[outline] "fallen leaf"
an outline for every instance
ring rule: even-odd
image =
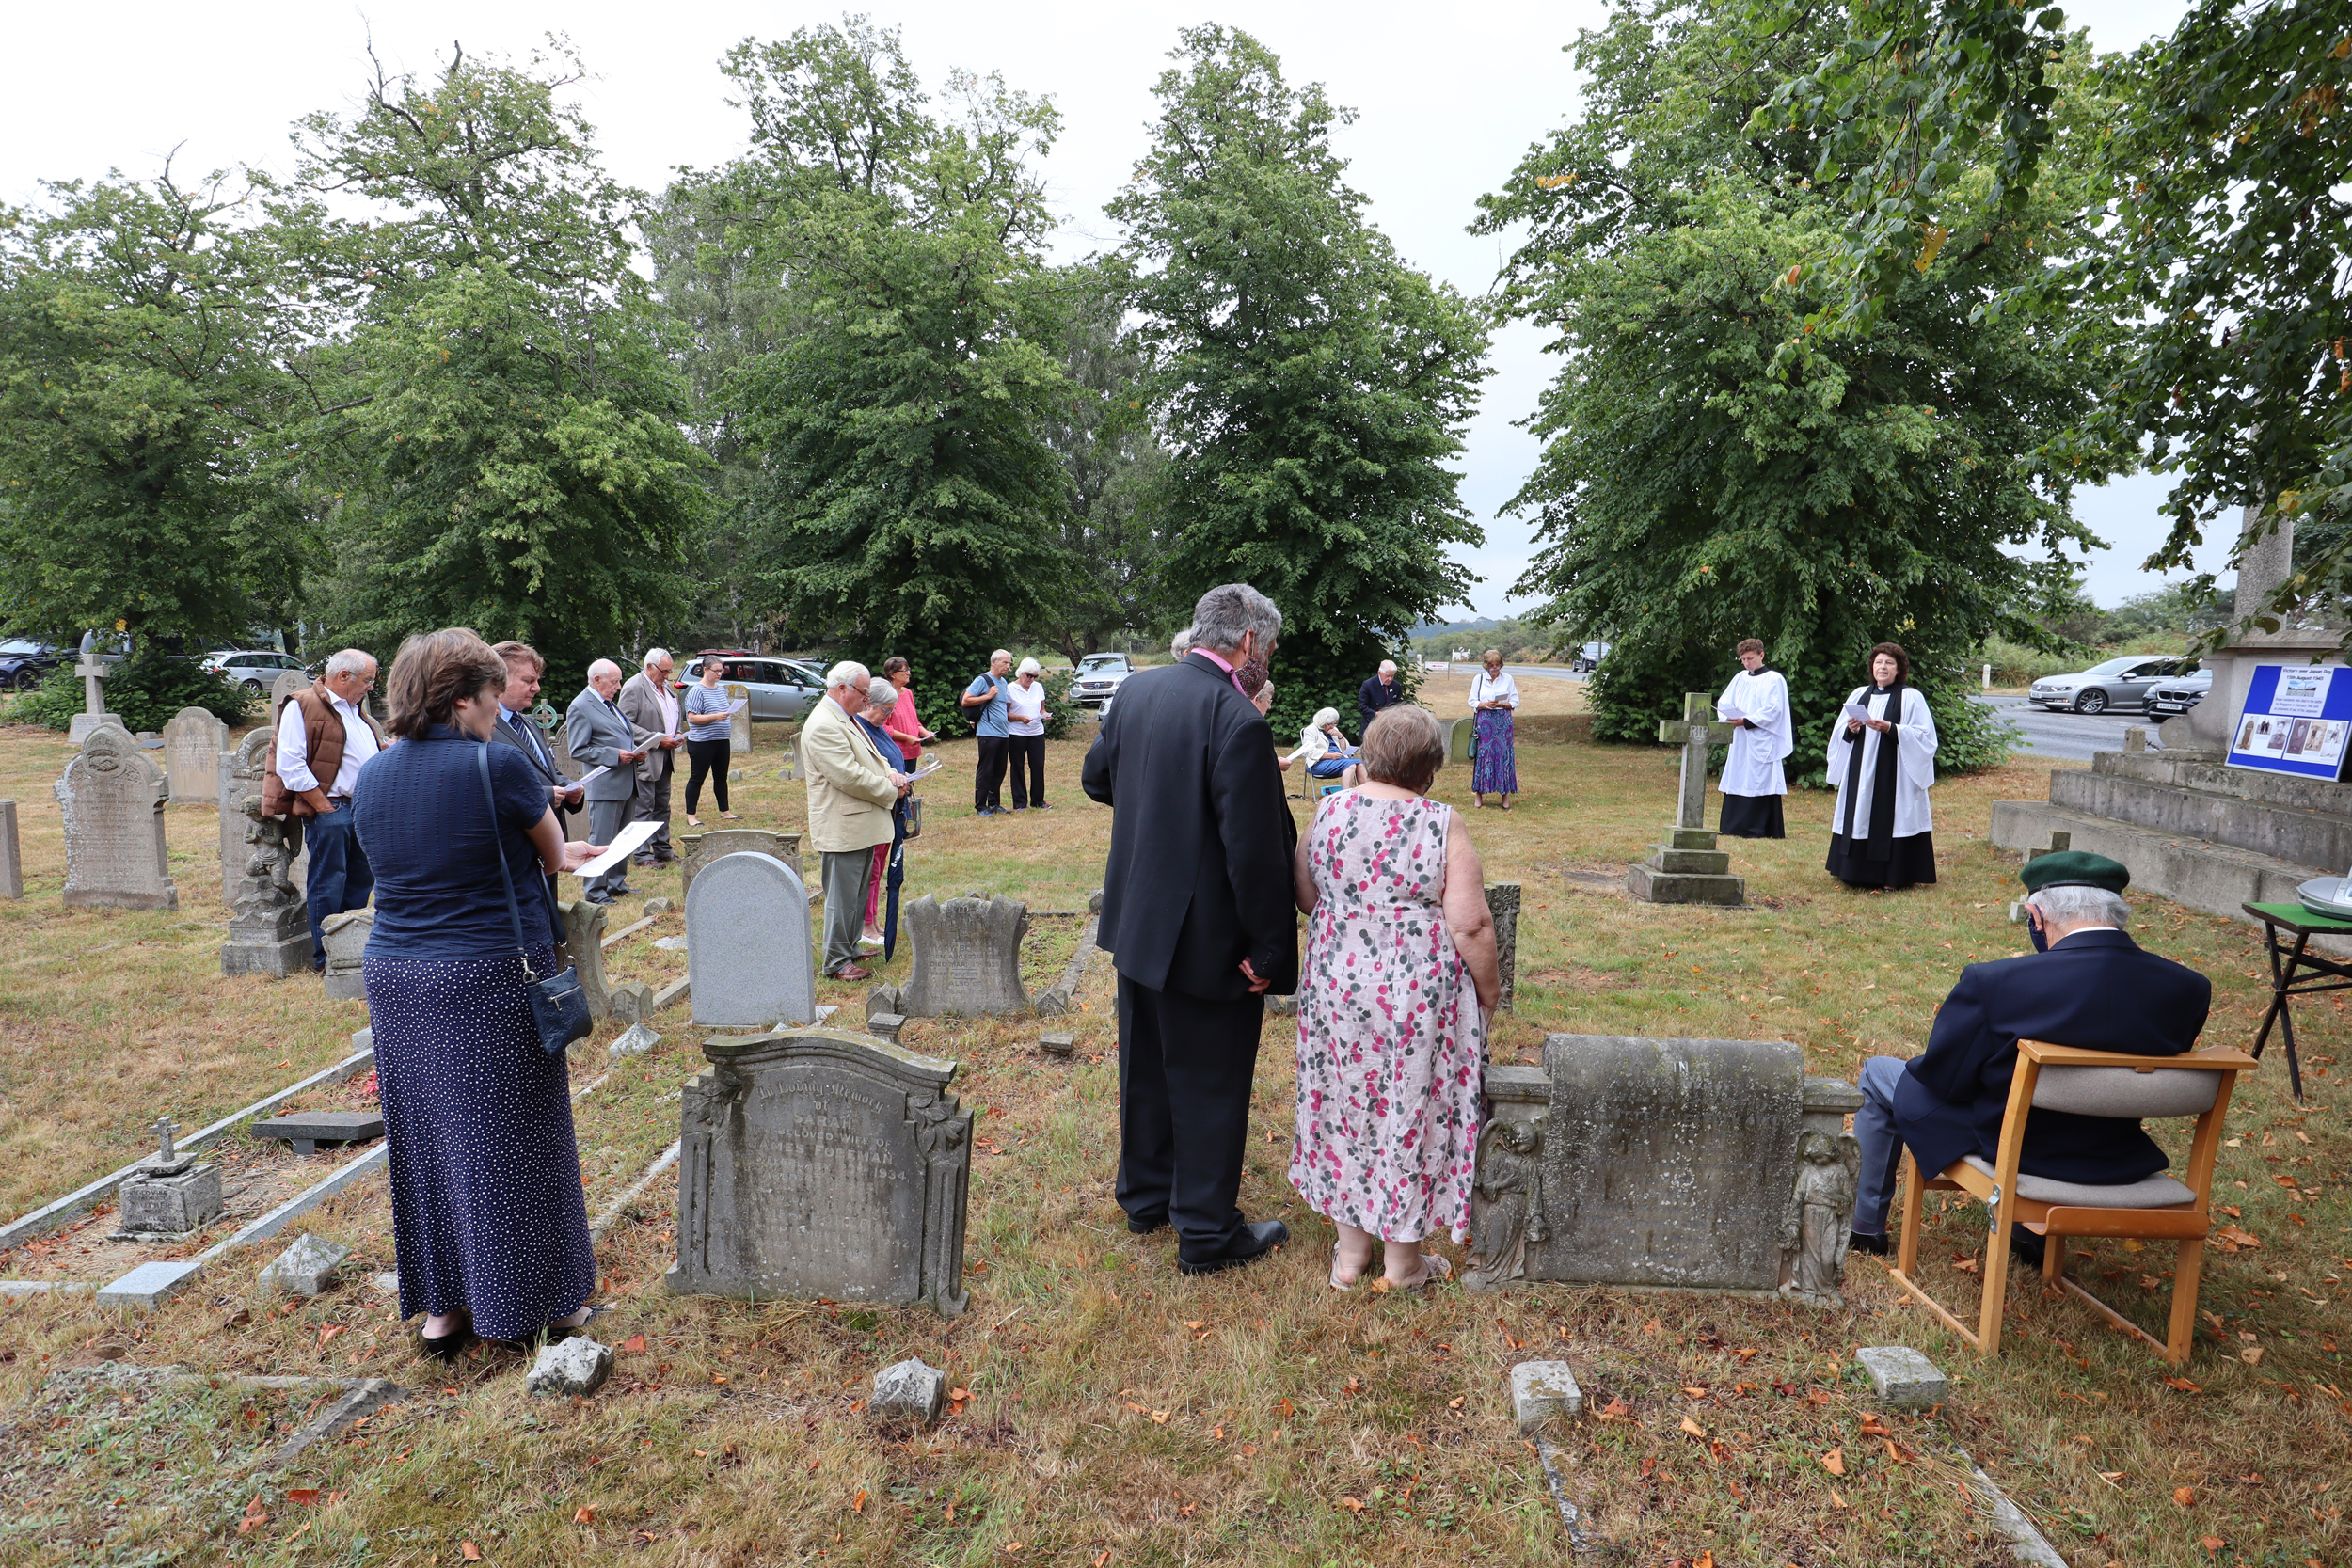
[[[1662,1326],[1660,1320],[1654,1318],[1645,1323],[1643,1331],[1645,1335],[1654,1336],[1659,1336],[1662,1334]]]
[[[2263,1245],[2260,1239],[2233,1224],[2222,1227],[2215,1233],[2216,1238],[2226,1247],[2259,1248]]]
[[[634,1354],[644,1354],[646,1348],[645,1337],[640,1332],[622,1342],[618,1348],[624,1353]]]
[[[2172,1495],[2174,1502],[2179,1506],[2185,1508],[2191,1506],[2196,1500],[2196,1494],[2193,1488],[2188,1486],[2176,1487]]]
[[[584,1504],[578,1507],[573,1517],[573,1523],[585,1524],[593,1523],[595,1516],[595,1509]]]
[[[1361,1500],[1353,1497],[1343,1497],[1340,1500],[1340,1505],[1354,1514],[1360,1514],[1367,1505]]]
[[[1629,1410],[1621,1398],[1613,1397],[1608,1405],[1597,1413],[1598,1418],[1604,1420],[1630,1420]]]
[[[2261,1347],[2247,1347],[2240,1352],[2240,1359],[2248,1366],[2259,1366],[2265,1353]]]
[[[2185,1377],[2175,1376],[2163,1380],[2167,1386],[2179,1391],[2190,1393],[2201,1393],[2201,1387]]]
[[[1690,1398],[1702,1400],[1707,1397],[1708,1390],[1703,1386],[1683,1386],[1680,1391]]]
[[[1981,1275],[1981,1265],[1978,1259],[1972,1257],[1955,1259],[1952,1266],[1958,1272],[1973,1275]]]
[[[1151,1419],[1156,1424],[1166,1424],[1170,1417],[1170,1412],[1164,1410],[1150,1411]]]
[[[1743,1363],[1753,1359],[1760,1354],[1760,1347],[1745,1347],[1735,1352],[1736,1357]]]
[[[1826,1454],[1820,1456],[1820,1462],[1827,1472],[1834,1476],[1842,1477],[1846,1474],[1841,1447],[1831,1450]]]
[[[337,1323],[322,1326],[317,1345],[322,1348],[334,1338],[347,1331],[347,1325]]]
[[[1690,1418],[1686,1417],[1680,1420],[1679,1429],[1684,1433],[1702,1438],[1706,1436],[1705,1429]]]
[[[867,1499],[867,1491],[864,1488],[859,1488],[854,1495],[852,1502],[852,1512],[861,1514]]]
[[[2201,1539],[2200,1543],[2210,1554],[2221,1550],[2226,1544],[2221,1538],[2210,1535]]]
[[[481,1549],[471,1540],[466,1540],[461,1543],[461,1555],[466,1561],[478,1561],[482,1560]]]
[[[1197,1331],[1207,1326],[1205,1320],[1185,1320],[1183,1324],[1188,1329]]]
[[[1860,1430],[1862,1435],[1870,1437],[1886,1438],[1893,1436],[1892,1431],[1884,1426],[1878,1416],[1867,1413],[1862,1419]]]
[[[1463,1398],[1458,1397],[1449,1402],[1448,1408],[1456,1411],[1462,1409],[1465,1402]]]
[[[1703,1550],[1700,1556],[1692,1564],[1692,1568],[1715,1568],[1714,1560],[1710,1550]]]
[[[1111,1557],[1111,1552],[1107,1548],[1100,1553],[1092,1560],[1089,1568],[1104,1568]]]
[[[1833,1505],[1840,1509],[1844,1509],[1850,1506],[1840,1494],[1832,1488],[1830,1495]]]

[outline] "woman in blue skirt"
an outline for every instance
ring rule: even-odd
[[[424,1312],[420,1346],[426,1354],[450,1359],[475,1338],[512,1342],[579,1327],[597,1309],[587,1305],[596,1276],[569,1104],[566,1057],[542,1051],[525,986],[555,972],[558,926],[548,879],[584,863],[599,847],[567,843],[527,756],[511,747],[486,746],[507,677],[506,663],[470,629],[452,628],[406,640],[386,683],[393,743],[362,768],[353,800],[354,828],[376,872],[375,919],[362,960],[389,1162],[402,1318]],[[522,919],[527,951],[519,953],[497,856],[503,856]],[[486,796],[478,754],[489,762]]]
[[[1514,750],[1514,714],[1520,699],[1513,677],[1503,670],[1501,650],[1489,647],[1482,657],[1482,671],[1474,677],[1468,703],[1473,713],[1474,750],[1471,784],[1478,806],[1485,807],[1486,793],[1495,793],[1503,811],[1511,809],[1511,796],[1518,792]]]

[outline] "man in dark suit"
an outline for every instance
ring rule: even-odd
[[[501,695],[501,713],[492,731],[492,741],[519,750],[532,765],[548,790],[550,805],[561,820],[580,809],[585,791],[564,776],[543,734],[529,715],[538,698],[545,661],[528,643],[507,640],[493,647],[506,664],[509,682]],[[559,878],[550,874],[547,879],[549,910],[556,908]],[[559,943],[564,936],[559,927],[555,934]]]
[[[1292,865],[1296,830],[1283,797],[1271,731],[1234,675],[1252,661],[1271,661],[1280,626],[1279,610],[1249,586],[1231,583],[1209,591],[1197,605],[1192,650],[1176,664],[1130,675],[1085,763],[1081,783],[1091,799],[1116,807],[1097,942],[1115,957],[1120,1036],[1121,1153],[1116,1192],[1135,1234],[1172,1223],[1179,1233],[1178,1265],[1184,1274],[1207,1274],[1260,1259],[1289,1237],[1280,1221],[1246,1222],[1236,1203],[1248,1134],[1248,1111],[1266,994],[1295,990],[1298,959]]]
[[[1404,697],[1396,665],[1392,660],[1382,660],[1375,676],[1367,679],[1360,685],[1359,698],[1359,729],[1358,733],[1359,742],[1368,733],[1372,722],[1377,713],[1403,701]]]
[[[1886,1254],[1885,1222],[1903,1146],[1910,1147],[1922,1172],[1933,1176],[1965,1155],[1994,1158],[2020,1038],[2128,1054],[2172,1055],[2192,1050],[2209,1011],[2212,984],[2198,972],[2140,949],[2126,934],[2128,869],[2104,857],[2070,850],[2029,861],[2021,874],[2029,893],[2026,908],[2037,954],[1967,966],[1936,1016],[1926,1053],[1915,1060],[1872,1057],[1860,1073],[1865,1103],[1854,1117],[1863,1164],[1852,1225],[1853,1250]],[[2023,1173],[2093,1185],[2128,1183],[2165,1170],[2169,1158],[2134,1118],[2101,1117],[2035,1108],[2029,1114],[2020,1159]],[[2012,1225],[2011,1248],[2038,1267],[2042,1239]]]

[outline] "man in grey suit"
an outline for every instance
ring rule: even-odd
[[[684,721],[680,697],[674,686],[675,664],[669,651],[656,646],[645,653],[641,673],[626,681],[617,699],[617,706],[641,737],[649,736],[655,738],[638,769],[633,820],[652,820],[659,826],[634,858],[638,865],[667,863],[675,858],[670,840],[669,824],[674,752],[683,742]]]
[[[637,767],[648,751],[613,700],[623,686],[619,666],[608,659],[597,659],[588,668],[588,686],[568,706],[565,722],[570,752],[576,761],[611,769],[584,784],[593,842],[609,846],[629,819],[637,790]],[[630,891],[626,883],[626,865],[619,865],[587,883],[585,896],[592,902],[608,903]]]
[[[500,698],[501,712],[492,730],[491,740],[521,752],[548,789],[550,803],[561,820],[580,808],[584,791],[563,774],[548,741],[529,713],[538,699],[546,661],[528,643],[508,640],[493,646],[507,666],[508,682]],[[558,877],[547,876],[549,910],[554,911],[558,897]],[[555,934],[560,943],[563,934],[559,927]]]

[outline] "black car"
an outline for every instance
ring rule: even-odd
[[[29,690],[39,686],[51,669],[70,658],[69,651],[60,645],[33,638],[10,637],[0,640],[0,689]]]

